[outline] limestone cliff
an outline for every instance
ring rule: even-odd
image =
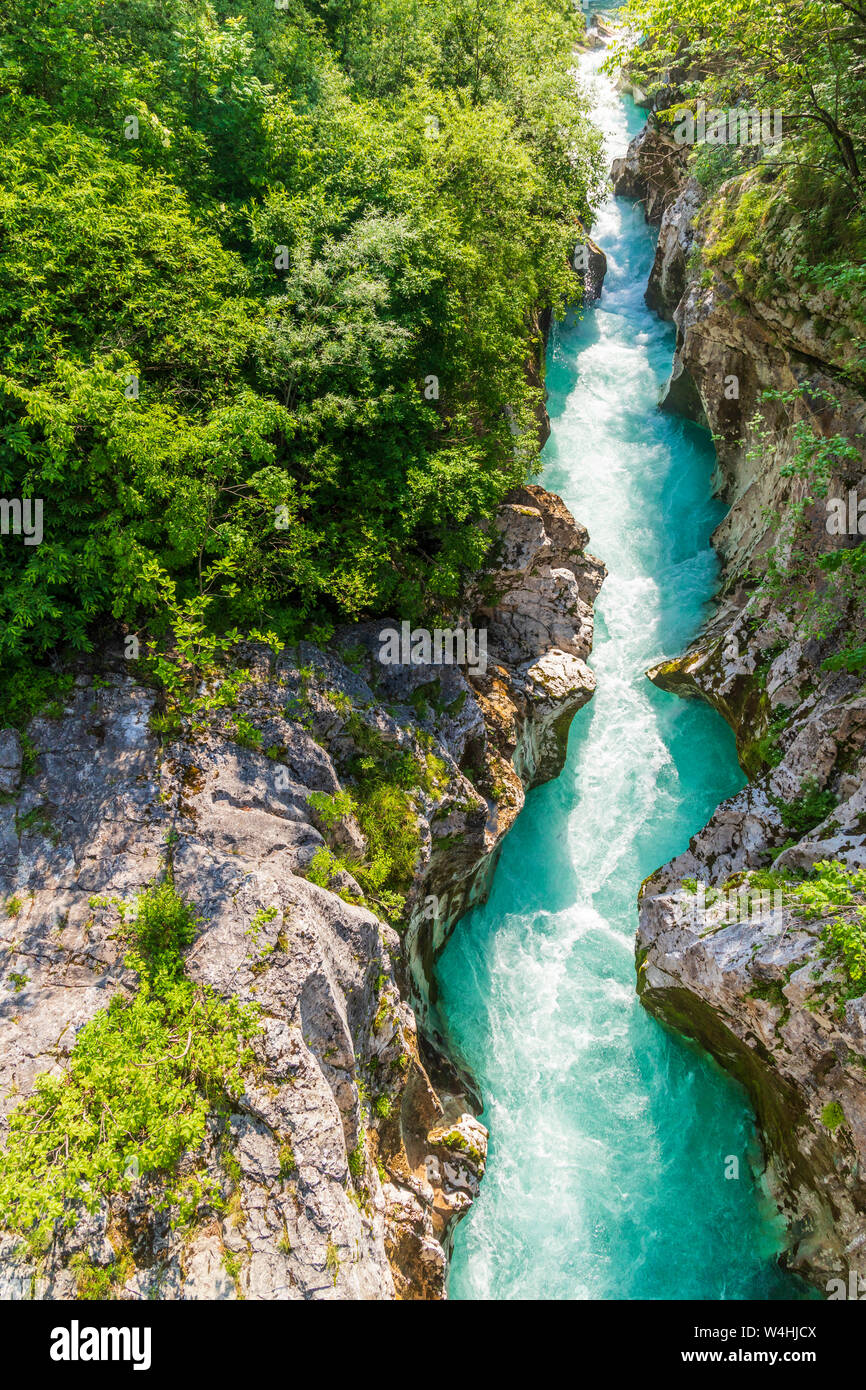
[[[723,563],[723,586],[717,611],[687,654],[668,653],[648,674],[662,688],[713,703],[733,728],[749,787],[722,805],[684,853],[651,876],[641,891],[637,984],[646,1007],[701,1042],[746,1084],[756,1109],[766,1151],[770,1185],[790,1225],[791,1263],[825,1290],[829,1278],[866,1272],[866,1186],[861,1178],[866,1153],[866,1000],[851,989],[841,960],[826,948],[824,917],[807,916],[793,886],[817,861],[833,859],[858,868],[866,865],[866,698],[862,675],[824,665],[863,628],[862,596],[855,582],[837,583],[822,557],[856,545],[860,538],[828,534],[826,498],[864,487],[866,402],[851,372],[861,331],[853,307],[831,290],[819,292],[797,281],[796,240],[777,206],[775,234],[760,264],[749,243],[726,232],[746,208],[765,205],[756,170],[706,196],[664,134],[648,127],[615,172],[617,191],[646,198],[648,213],[661,227],[646,299],[677,327],[676,356],[662,405],[710,426],[718,452],[718,487],[731,508],[713,539]],[[853,921],[862,894],[834,914]],[[705,884],[708,896],[697,911],[694,896]],[[756,904],[755,886],[774,889]]]
[[[33,1250],[20,1232],[0,1234],[0,1297],[68,1299],[96,1286],[122,1299],[443,1298],[450,1227],[469,1207],[485,1168],[486,1132],[474,1117],[480,1104],[438,1037],[432,988],[434,961],[457,917],[485,893],[497,849],[521,807],[525,789],[560,772],[571,717],[591,696],[592,606],[604,569],[584,552],[587,538],[559,500],[535,486],[516,492],[498,514],[496,563],[473,594],[465,618],[488,632],[487,670],[468,677],[458,665],[385,665],[379,658],[385,621],[341,631],[327,649],[305,645],[278,654],[253,646],[242,655],[250,674],[234,705],[162,734],[157,692],[131,678],[119,654],[96,674],[82,670],[67,705],[31,722],[24,742],[11,730],[0,735],[0,937],[0,1103],[5,1117],[32,1091],[38,1073],[63,1073],[81,1029],[116,996],[130,997],[138,982],[125,963],[124,916],[118,908],[170,870],[176,891],[196,907],[200,928],[183,964],[197,988],[259,1006],[262,1029],[241,1097],[213,1108],[204,1142],[182,1162],[218,1193],[182,1216],[166,1199],[166,1175],[135,1165],[123,1189],[75,1211],[44,1249]],[[365,758],[376,774],[397,766],[418,848],[400,935],[370,908],[352,871],[369,850],[355,814],[326,814]],[[330,849],[333,868],[321,873],[322,852]]]

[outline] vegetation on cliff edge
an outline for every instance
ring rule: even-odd
[[[448,609],[489,543],[478,524],[534,468],[540,391],[526,365],[539,351],[538,314],[576,297],[570,254],[603,176],[599,141],[570,68],[583,21],[568,0],[318,0],[9,0],[0,23],[0,496],[44,501],[42,543],[4,534],[0,548],[0,722],[40,688],[32,667],[99,644],[113,623],[145,642],[192,616],[213,633],[264,627],[286,638],[327,635],[334,623],[368,612]]]
[[[121,992],[79,1032],[64,1072],[38,1075],[33,1093],[11,1112],[6,1146],[0,1153],[0,1224],[25,1235],[34,1253],[46,1249],[60,1223],[71,1228],[83,1209],[96,1210],[103,1200],[130,1188],[136,1178],[156,1173],[166,1179],[164,1203],[182,1216],[191,1215],[203,1199],[219,1200],[218,1186],[193,1162],[181,1175],[176,1172],[180,1160],[203,1144],[209,1115],[227,1110],[243,1090],[242,1071],[252,1062],[252,1040],[259,1031],[257,1007],[219,998],[210,988],[194,984],[185,974],[183,958],[197,931],[196,917],[167,878],[142,893],[130,914],[122,902],[96,902],[93,906],[118,909],[121,935],[129,942],[125,963],[139,978],[133,994]]]

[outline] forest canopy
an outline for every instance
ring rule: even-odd
[[[787,141],[786,156],[792,165],[818,175],[818,180],[843,186],[852,203],[862,206],[866,173],[866,111],[864,71],[866,60],[866,4],[858,0],[697,0],[629,0],[622,11],[632,33],[615,47],[617,60],[625,56],[633,73],[647,80],[649,94],[675,88],[678,95],[704,96],[716,107],[739,106],[779,110]]]
[[[622,13],[630,28],[614,47],[610,62],[624,61],[653,104],[655,120],[674,125],[682,109],[708,108],[771,114],[783,133],[780,141],[762,145],[706,142],[693,152],[693,171],[708,191],[757,167],[763,193],[753,180],[744,199],[741,188],[732,190],[742,213],[742,227],[733,229],[753,260],[777,258],[784,239],[793,253],[788,260],[805,293],[816,288],[839,294],[866,318],[866,4],[861,0],[680,0],[627,0]],[[866,377],[866,361],[860,361],[857,379]]]
[[[0,16],[0,497],[44,499],[43,540],[32,546],[13,534],[0,538],[0,666],[8,716],[37,665],[70,650],[88,651],[110,622],[138,634],[161,634],[191,612],[215,632],[268,628],[288,640],[370,612],[447,611],[488,545],[479,524],[534,466],[539,389],[527,372],[543,310],[561,311],[577,290],[569,256],[604,178],[600,147],[571,67],[583,20],[567,0],[9,0]]]

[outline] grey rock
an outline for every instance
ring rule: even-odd
[[[434,959],[464,904],[485,892],[496,851],[528,787],[560,771],[570,719],[591,696],[592,606],[604,569],[584,553],[587,537],[558,499],[535,487],[512,496],[495,523],[502,564],[487,576],[501,591],[499,606],[478,595],[465,616],[491,633],[489,667],[475,677],[456,665],[391,667],[379,662],[381,622],[344,630],[327,651],[306,645],[276,655],[252,645],[242,655],[251,674],[234,710],[218,710],[161,744],[150,728],[156,696],[118,672],[98,684],[81,677],[61,719],[35,719],[27,730],[37,756],[14,804],[0,805],[0,895],[17,909],[0,915],[0,1125],[43,1071],[62,1072],[81,1030],[115,996],[135,989],[114,899],[131,902],[171,864],[175,888],[196,907],[201,929],[185,960],[188,977],[224,997],[258,1005],[262,1029],[242,1096],[208,1116],[206,1139],[188,1162],[222,1194],[218,1202],[204,1196],[190,1224],[172,1223],[164,1176],[145,1172],[62,1235],[38,1265],[13,1233],[0,1234],[0,1297],[76,1299],[83,1262],[111,1273],[119,1299],[443,1299],[451,1226],[468,1211],[483,1175],[487,1141],[474,1091],[438,1039],[432,990]],[[354,817],[334,831],[310,797],[349,786],[353,759],[370,745],[413,755],[423,784],[408,792],[420,837],[404,939],[364,903],[352,872],[342,871],[326,889],[307,879],[311,860],[327,842],[357,860],[367,849]],[[257,730],[256,739],[238,739],[238,714]]]
[[[865,1273],[866,1055],[863,1000],[846,1000],[842,964],[824,953],[820,924],[807,920],[790,895],[770,911],[696,910],[685,879],[736,897],[754,870],[808,871],[822,858],[866,868],[866,718],[860,678],[823,668],[827,648],[799,629],[785,585],[763,591],[744,579],[772,545],[784,556],[790,543],[774,521],[792,501],[790,473],[797,446],[792,414],[823,438],[839,433],[856,442],[862,456],[829,481],[830,495],[840,495],[866,471],[866,402],[839,378],[847,337],[832,330],[849,318],[848,306],[797,286],[786,258],[795,242],[779,234],[774,240],[771,293],[754,294],[730,262],[714,260],[709,274],[690,269],[689,252],[707,234],[700,193],[675,165],[650,189],[655,133],[635,140],[620,175],[625,189],[647,187],[655,213],[665,200],[648,300],[677,326],[677,349],[666,407],[708,422],[717,444],[720,489],[731,506],[713,539],[723,561],[723,600],[687,653],[659,662],[646,674],[663,689],[709,701],[732,726],[750,786],[722,804],[684,852],[653,874],[641,889],[637,985],[644,1005],[697,1040],[743,1081],[755,1106],[768,1163],[767,1181],[789,1225],[792,1264],[823,1289],[828,1278]],[[820,506],[805,507],[804,544],[810,556],[833,548]],[[803,833],[801,800],[807,791],[828,793],[834,805],[821,822]],[[823,625],[837,633],[860,620],[842,595]],[[807,386],[795,409],[763,392],[792,390]],[[828,1127],[829,1105],[841,1105],[844,1123]],[[795,287],[789,295],[778,287],[785,279]]]
[[[689,178],[663,212],[654,261],[645,297],[648,305],[666,319],[672,319],[686,286],[688,260],[695,238],[694,219],[704,199],[703,191],[695,179]]]
[[[20,783],[23,756],[20,735],[13,729],[0,730],[0,794],[10,794],[16,791]]]
[[[610,175],[616,195],[637,198],[643,201],[648,222],[660,223],[663,215],[678,197],[685,176],[687,149],[678,145],[660,129],[648,125],[631,141],[626,155],[613,161]]]

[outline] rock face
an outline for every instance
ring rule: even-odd
[[[592,696],[595,679],[585,663],[593,641],[592,607],[605,573],[604,565],[584,552],[588,537],[558,497],[531,485],[514,492],[497,519],[500,545],[496,567],[470,598],[475,602],[475,621],[487,628],[489,647],[487,673],[470,678],[479,725],[487,734],[483,746],[469,738],[464,757],[475,758],[474,783],[486,800],[475,814],[439,816],[423,889],[414,910],[406,947],[419,1007],[436,1004],[431,966],[459,917],[486,897],[502,840],[522,808],[526,790],[558,775],[564,764],[569,726],[575,714]],[[425,1015],[430,1032],[439,1041],[435,1009]]]
[[[825,1290],[828,1279],[866,1273],[866,1191],[861,1176],[866,1158],[866,999],[846,999],[841,963],[827,956],[822,939],[823,921],[811,921],[784,895],[774,911],[757,913],[736,897],[749,889],[751,871],[809,871],[818,861],[837,860],[856,868],[866,866],[866,706],[860,678],[820,671],[796,640],[779,650],[779,614],[756,606],[763,620],[729,600],[692,651],[647,673],[661,688],[709,700],[736,730],[741,761],[753,779],[750,786],[722,805],[684,853],[653,875],[642,891],[638,939],[639,991],[649,1009],[699,1041],[745,1083],[756,1110],[767,1155],[769,1185],[789,1223],[792,1264]],[[684,880],[730,895],[726,913],[682,919],[691,899]],[[845,1122],[836,1129],[824,1121],[839,1105]],[[773,746],[766,733],[782,724]]]
[[[0,794],[13,794],[19,787],[23,760],[21,741],[17,732],[11,729],[0,731]]]
[[[694,218],[703,201],[703,191],[695,179],[688,177],[672,201],[669,196],[661,218],[656,253],[645,297],[649,306],[662,317],[670,320],[684,293],[686,283],[688,258],[694,241]],[[679,166],[673,166],[672,172],[678,178]]]
[[[581,239],[576,246],[573,258],[573,264],[583,288],[583,303],[590,303],[600,299],[607,268],[607,258],[604,252],[585,230],[581,227]]]
[[[777,802],[788,788],[789,765],[769,780],[746,789],[722,805],[684,853],[655,873],[642,889],[637,944],[638,988],[644,1005],[672,1026],[699,1041],[745,1085],[755,1108],[765,1147],[768,1185],[789,1225],[789,1264],[825,1290],[830,1279],[866,1274],[866,1186],[862,1177],[866,1145],[866,999],[846,999],[841,964],[826,955],[821,940],[823,922],[810,920],[782,893],[750,888],[750,870],[765,868],[790,838]],[[809,868],[819,860],[837,858],[858,866],[865,864],[863,762],[858,762],[851,799],[774,860],[776,869]],[[859,748],[866,733],[866,703],[848,710],[851,731]],[[694,892],[707,884],[706,902]],[[811,767],[803,747],[801,768]]]
[[[379,659],[386,621],[341,632],[328,650],[305,645],[278,654],[252,647],[243,656],[249,675],[236,704],[160,739],[156,693],[130,679],[119,656],[97,679],[82,673],[61,717],[32,721],[26,776],[17,734],[0,735],[0,892],[3,971],[0,986],[0,1106],[5,1117],[32,1090],[39,1072],[63,1072],[78,1033],[111,999],[135,990],[114,898],[130,902],[170,866],[176,890],[194,905],[202,923],[184,964],[188,978],[222,996],[259,1005],[263,1029],[241,1099],[209,1118],[206,1140],[188,1160],[220,1188],[221,1202],[203,1201],[187,1221],[162,1208],[164,1178],[145,1172],[34,1256],[17,1233],[0,1234],[0,1298],[75,1298],[86,1268],[110,1279],[112,1296],[127,1299],[443,1298],[450,1227],[470,1206],[484,1171],[487,1141],[471,1086],[436,1046],[431,982],[434,957],[464,906],[484,894],[495,850],[521,806],[525,787],[559,772],[569,721],[594,690],[586,661],[592,641],[592,603],[604,572],[584,551],[586,535],[558,500],[537,487],[517,492],[497,517],[501,561],[480,587],[472,619],[489,627],[488,668],[469,680],[458,665],[384,665]],[[309,797],[350,786],[353,762],[371,751],[381,760],[400,753],[414,760],[419,784],[406,792],[419,841],[403,939],[368,907],[351,869],[366,853],[364,833],[351,813],[333,825]],[[325,888],[308,879],[313,859],[327,845],[344,857]],[[432,1025],[420,1037],[415,1012]]]
[[[647,219],[654,224],[660,222],[664,213],[678,195],[686,169],[686,151],[658,128],[647,125],[631,143],[626,155],[613,161],[611,171],[614,193],[619,196],[638,198],[644,202]]]
[[[833,497],[864,485],[866,401],[839,373],[849,360],[848,335],[859,336],[849,310],[830,290],[818,294],[795,284],[790,235],[775,239],[777,264],[754,268],[755,257],[718,254],[718,212],[756,188],[756,171],[728,184],[707,204],[698,185],[666,155],[661,167],[651,133],[634,141],[620,175],[621,191],[649,189],[648,214],[662,220],[647,301],[678,327],[676,355],[664,405],[710,426],[718,448],[718,486],[732,507],[712,539],[723,561],[723,591],[717,610],[689,652],[660,661],[647,675],[663,689],[709,701],[735,730],[740,760],[752,784],[722,805],[684,853],[653,875],[642,888],[638,940],[638,987],[645,1006],[700,1042],[745,1083],[756,1108],[767,1157],[769,1183],[789,1224],[792,1264],[824,1290],[828,1279],[866,1273],[866,1192],[861,1176],[866,1154],[866,1002],[843,989],[841,961],[825,954],[821,921],[809,920],[790,893],[758,911],[741,899],[756,871],[808,871],[822,858],[866,866],[866,709],[860,676],[822,665],[863,622],[856,588],[826,581],[817,558],[860,539],[828,536],[822,496],[803,483],[803,438],[828,454],[826,490]],[[695,890],[723,895],[718,906],[696,908]]]
[[[751,563],[776,543],[780,515],[798,495],[791,473],[799,447],[798,429],[809,427],[821,442],[841,435],[853,444],[851,456],[839,459],[827,483],[831,496],[862,483],[865,463],[866,404],[861,387],[851,386],[865,330],[854,302],[832,283],[819,289],[798,279],[796,225],[787,226],[779,208],[766,213],[773,237],[761,241],[769,260],[760,260],[739,242],[723,254],[717,224],[723,211],[731,222],[738,206],[767,194],[763,173],[756,169],[727,184],[708,204],[700,184],[687,173],[686,150],[650,124],[631,142],[626,156],[612,164],[615,193],[643,199],[648,220],[661,225],[646,297],[649,306],[677,325],[676,351],[662,406],[710,427],[718,452],[721,489],[732,508],[713,539],[725,562],[727,591],[744,579]],[[813,550],[831,549],[825,530],[826,506],[812,503],[806,512]],[[703,247],[710,260],[690,266],[690,256]],[[809,490],[800,482],[800,497]]]

